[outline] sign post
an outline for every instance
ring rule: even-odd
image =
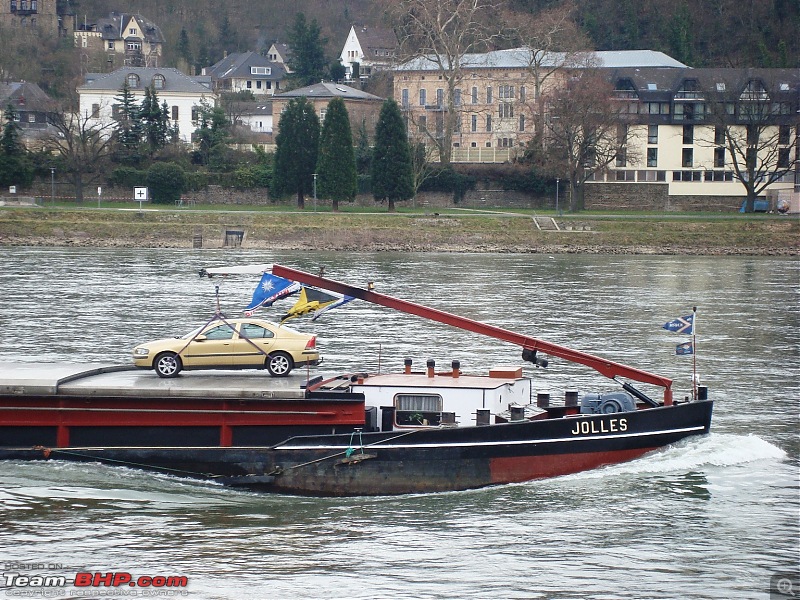
[[[142,209],[142,202],[145,202],[149,200],[148,193],[148,187],[134,187],[134,198],[139,202],[139,206],[140,212]]]
[[[101,207],[102,187],[100,186],[97,187],[98,203],[98,208],[102,208]]]

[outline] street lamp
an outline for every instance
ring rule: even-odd
[[[559,205],[559,186],[560,178],[556,178],[556,210],[558,215],[560,216]]]
[[[315,213],[317,210],[317,173],[313,173],[313,188],[314,208]]]
[[[56,168],[52,167],[50,168],[51,172],[51,203],[53,207],[54,205],[54,177],[55,169]]]

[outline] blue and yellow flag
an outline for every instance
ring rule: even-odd
[[[250,304],[245,308],[245,312],[248,316],[258,308],[271,306],[277,300],[289,296],[301,290],[301,283],[291,281],[287,279],[273,275],[269,273],[264,273],[260,282],[254,291]]]
[[[329,292],[324,291],[311,287],[303,286],[298,299],[294,306],[281,318],[281,323],[289,319],[298,317],[313,312],[318,311],[340,300],[340,296],[333,295]]]

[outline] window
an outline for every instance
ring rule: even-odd
[[[322,108],[319,112],[319,116],[320,122],[324,122],[327,113],[327,109],[326,108]]]
[[[160,74],[153,75],[152,84],[155,89],[164,89],[165,85],[165,77]]]
[[[486,96],[486,103],[490,105],[493,101],[493,91],[492,87],[487,87]]]
[[[419,105],[421,106],[425,106],[426,104],[426,90],[424,89],[420,89],[419,92]]]
[[[36,121],[36,117],[35,113],[29,113],[28,116],[28,122],[31,123],[35,123]],[[787,154],[787,160],[788,158],[788,152]]]
[[[418,122],[418,131],[421,133],[425,133],[427,130],[427,116],[423,115],[419,117]]]
[[[129,28],[129,34],[132,35],[136,35],[137,33],[137,32],[136,28]]]
[[[625,167],[627,162],[627,156],[626,149],[622,146],[617,152],[615,159],[615,167]]]
[[[693,148],[682,148],[682,167],[693,167]]]
[[[442,107],[444,103],[443,100],[443,96],[444,92],[442,88],[437,88],[436,93],[436,104],[438,107]]]
[[[647,148],[647,167],[657,167],[658,148]]]
[[[509,102],[501,102],[499,105],[499,116],[502,120],[502,118],[510,118],[514,116],[513,109],[513,104]]]
[[[510,85],[501,85],[498,89],[498,98],[502,100],[505,99],[514,99],[514,86]]]
[[[11,12],[15,12],[17,9],[17,5],[16,0],[11,0],[10,3],[10,10]]]
[[[268,75],[272,74],[271,73],[271,68],[267,67],[263,67],[251,66],[250,71],[251,74]]]
[[[409,106],[409,90],[406,88],[401,90],[401,104],[403,108],[407,109]]]
[[[526,123],[525,122],[525,115],[523,114],[519,116],[519,126],[518,128],[520,132],[524,132]]]
[[[778,141],[779,145],[787,146],[790,144],[791,130],[790,126],[780,126],[779,131],[779,137]]]
[[[138,88],[139,86],[139,77],[137,74],[133,73],[129,73],[126,79],[129,87],[132,88]]]
[[[648,144],[654,145],[658,143],[658,125],[648,125]]]
[[[777,168],[788,168],[790,165],[790,148],[780,148],[778,149]]]
[[[179,118],[179,108],[176,104],[171,107],[171,117],[173,121],[177,121]]]
[[[191,111],[191,119],[194,123],[200,119],[200,112],[199,108],[195,107],[193,107]]]
[[[477,132],[478,123],[478,119],[477,115],[472,115],[471,118],[471,131],[473,132]]]
[[[492,129],[492,116],[487,114],[486,119],[486,131],[491,133]]]
[[[443,402],[441,396],[432,394],[399,394],[395,396],[395,411],[396,423],[399,425],[418,426],[423,425],[438,426],[441,421],[441,415],[443,407]]]
[[[455,106],[461,106],[462,100],[462,90],[460,89],[456,89],[455,92],[454,98],[454,102]]]
[[[128,41],[126,44],[126,49],[133,52],[136,51],[140,51],[141,49],[141,42],[135,41]]]
[[[506,148],[513,147],[513,138],[509,138],[505,137],[503,138],[499,138],[498,141],[498,146],[501,147]]]
[[[241,335],[242,335],[250,339],[256,339],[271,338],[275,336],[271,331],[258,325],[249,323],[241,324]]]
[[[246,88],[248,89],[252,89],[252,82],[251,80],[247,80],[246,83]]]
[[[720,168],[725,166],[725,147],[718,147],[714,149],[714,168]]]
[[[478,88],[474,86],[471,91],[471,100],[472,104],[477,104],[478,102]]]
[[[520,86],[519,93],[519,99],[522,103],[526,102],[526,87],[524,86]]]
[[[217,340],[232,339],[234,330],[230,325],[225,324],[206,330],[204,333],[205,338],[211,340]]]
[[[716,126],[714,133],[714,143],[717,145],[725,145],[725,131],[724,127]]]
[[[115,48],[115,42],[113,41],[109,41],[108,44],[108,49],[110,50],[114,50]]]
[[[687,145],[693,144],[693,125],[683,125],[682,144]]]
[[[95,119],[99,118],[100,106],[99,104],[92,104],[92,108],[91,117]]]
[[[257,89],[262,89],[262,80],[258,80],[257,79],[256,84]]]

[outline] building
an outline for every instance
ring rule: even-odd
[[[614,85],[614,98],[620,102],[620,137],[626,141],[613,164],[593,177],[590,183],[636,183],[661,184],[664,197],[685,196],[710,196],[743,197],[746,190],[735,174],[731,157],[720,137],[723,130],[740,137],[752,128],[754,114],[766,114],[770,125],[762,136],[774,139],[773,148],[763,148],[759,161],[773,160],[774,165],[796,164],[800,94],[800,69],[692,69],[662,53],[650,51],[617,51],[584,53],[578,61],[568,61],[558,52],[544,57],[541,71],[550,74],[546,80],[536,82],[529,49],[518,48],[464,56],[462,76],[451,105],[458,111],[452,142],[452,162],[506,162],[516,160],[534,135],[534,124],[547,118],[547,107],[538,101],[555,88],[563,85],[576,70],[594,68]],[[448,108],[446,82],[431,59],[419,58],[399,66],[395,71],[394,92],[407,118],[410,136],[420,140],[441,139]],[[796,168],[770,185],[770,190],[791,189],[800,178]],[[712,108],[724,106],[723,114]]]
[[[122,66],[147,67],[159,67],[165,40],[159,27],[138,14],[112,12],[108,17],[99,19],[94,23],[85,22],[77,25],[74,35],[75,45],[80,50],[84,63],[105,71],[111,71]]]
[[[29,147],[34,147],[36,140],[52,132],[51,117],[57,110],[55,104],[38,85],[27,82],[10,82],[8,83],[0,83],[0,122],[5,123],[6,112],[10,104],[13,110],[16,121],[21,131],[23,142]]]
[[[58,8],[59,2],[55,0],[5,0],[0,3],[0,25],[15,28],[34,28],[44,35],[55,37],[63,34],[64,28],[69,26],[70,20],[59,14]]]
[[[282,64],[287,74],[292,72],[292,71],[288,64],[291,57],[291,50],[287,44],[278,42],[274,42],[270,47],[267,53],[267,59],[273,62]]]
[[[108,74],[87,74],[85,83],[77,89],[80,98],[79,107],[82,118],[87,118],[89,125],[105,126],[112,124],[119,104],[117,99],[126,80],[136,102],[141,103],[144,97],[145,88],[152,86],[156,93],[159,104],[166,102],[169,109],[172,126],[177,125],[180,139],[185,142],[190,142],[192,135],[198,126],[198,110],[203,102],[214,105],[216,97],[211,88],[210,78],[205,76],[188,76],[173,68],[125,67]]]
[[[388,70],[394,67],[399,46],[395,33],[391,30],[352,25],[339,58],[345,69],[347,80],[367,78],[374,73],[383,70]]]
[[[213,88],[217,93],[232,93],[248,91],[258,96],[263,95],[271,96],[280,91],[281,81],[285,78],[286,70],[282,63],[273,61],[255,52],[231,53],[214,65],[202,69],[202,74],[211,77]]]
[[[274,121],[273,130],[275,137],[278,133],[280,116],[285,109],[289,101],[295,98],[304,97],[312,104],[321,124],[324,120],[329,102],[336,97],[342,98],[348,113],[354,140],[363,122],[370,137],[374,134],[384,99],[374,95],[340,84],[322,82],[276,95],[273,99],[273,117]]]

